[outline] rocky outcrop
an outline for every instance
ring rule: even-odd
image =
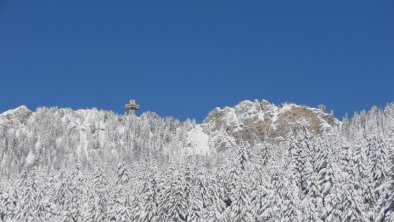
[[[341,124],[333,115],[326,113],[321,109],[312,108],[293,104],[284,104],[279,107],[264,100],[262,101],[254,100],[256,101],[242,101],[233,108],[227,106],[223,109],[217,108],[210,112],[208,116],[202,123],[202,127],[206,133],[210,135],[210,147],[216,147],[220,150],[232,145],[236,144],[241,141],[247,141],[252,144],[256,141],[283,141],[288,133],[304,125],[310,131],[317,134],[328,133],[336,129]]]
[[[0,114],[0,124],[12,123],[13,122],[21,123],[25,123],[32,113],[27,107],[23,105],[14,109],[10,110]]]

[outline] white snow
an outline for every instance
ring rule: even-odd
[[[35,156],[31,150],[30,150],[25,160],[26,162],[26,167],[29,167],[33,165],[34,164]]]
[[[284,104],[286,105],[282,105],[284,106],[280,108],[279,113],[284,113],[290,111],[294,105],[288,104]]]
[[[188,133],[187,139],[190,146],[191,150],[193,154],[202,154],[202,155],[211,153],[210,152],[209,145],[208,146],[209,135],[203,132],[203,131],[200,125],[196,125],[196,127],[190,131]]]

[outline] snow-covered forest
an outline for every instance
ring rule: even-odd
[[[229,147],[219,150],[214,147],[199,149],[200,144],[195,145],[192,134],[200,125],[192,120],[181,122],[173,118],[162,118],[153,113],[145,113],[137,118],[94,109],[74,111],[70,109],[42,108],[33,113],[23,107],[0,115],[0,221],[305,221],[394,221],[394,104],[389,104],[384,109],[374,108],[367,112],[356,113],[352,118],[345,118],[332,130],[322,133],[311,131],[302,121],[279,141],[266,141],[257,136],[250,140],[237,140]]]

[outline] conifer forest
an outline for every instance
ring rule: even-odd
[[[201,125],[192,120],[180,121],[171,117],[163,118],[154,113],[148,112],[138,117],[116,114],[112,112],[93,109],[89,110],[77,110],[54,108],[40,108],[33,112],[23,108],[0,115],[0,221],[145,221],[192,221],[199,222],[222,221],[226,222],[261,221],[374,221],[385,222],[394,221],[394,103],[382,108],[373,107],[370,111],[356,113],[350,118],[346,117],[324,133],[313,131],[304,120],[279,139],[266,139],[254,132],[247,139],[226,134],[226,129],[215,133],[204,127],[204,134],[209,136],[209,152],[191,144],[191,132]],[[213,140],[226,141],[224,148],[215,147]]]

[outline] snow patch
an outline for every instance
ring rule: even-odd
[[[33,165],[35,160],[35,156],[31,150],[30,150],[25,160],[26,164],[26,167],[29,167]]]
[[[209,135],[203,132],[203,131],[200,125],[196,125],[196,127],[188,132],[187,137],[188,144],[191,152],[193,154],[198,154],[203,155],[208,154],[210,153],[209,144],[208,146]]]

